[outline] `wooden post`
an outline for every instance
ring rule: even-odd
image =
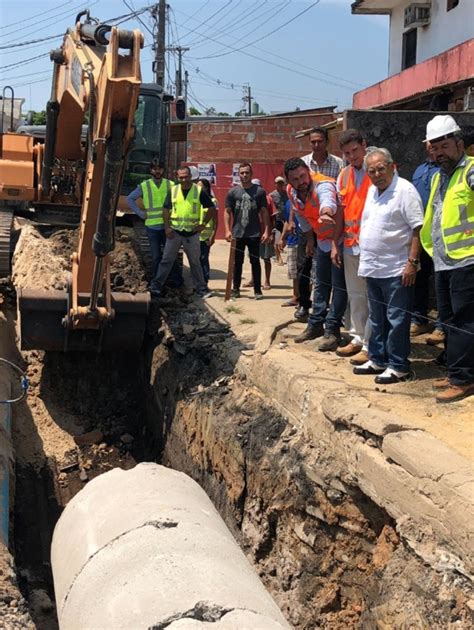
[[[235,259],[236,239],[232,238],[230,245],[229,257],[227,274],[225,294],[225,301],[230,301],[231,295],[233,276]]]

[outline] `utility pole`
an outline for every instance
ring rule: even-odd
[[[190,48],[178,46],[176,47],[167,47],[166,50],[172,52],[178,52],[178,68],[176,72],[176,96],[183,96],[183,84],[182,61],[182,57],[184,53],[190,50]]]
[[[185,71],[184,90],[184,98],[186,105],[186,112],[188,108],[188,88],[189,74],[187,70]]]
[[[166,0],[159,0],[159,4],[154,5],[151,10],[151,14],[155,21],[155,41],[152,48],[155,53],[155,59],[153,62],[152,68],[154,73],[155,82],[159,85],[164,88],[165,74],[165,49],[166,4]]]
[[[244,113],[246,108],[248,113],[249,118],[252,114],[252,102],[253,98],[251,95],[251,88],[249,84],[244,84],[243,87],[243,95],[242,100],[244,105],[243,109]]]

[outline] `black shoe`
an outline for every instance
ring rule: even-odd
[[[233,299],[237,299],[241,297],[239,289],[233,289],[231,292],[231,298]]]
[[[309,309],[306,308],[302,306],[299,306],[296,310],[294,314],[294,319],[298,320],[296,321],[304,322],[304,323],[308,321]]]
[[[385,372],[385,368],[377,365],[370,360],[369,360],[361,366],[357,366],[353,368],[353,373],[359,375],[368,375],[381,374]]]
[[[380,384],[391,384],[406,381],[410,379],[412,375],[410,372],[404,373],[397,372],[391,368],[387,368],[383,373],[375,377],[375,383]]]
[[[315,326],[308,326],[301,334],[294,338],[294,343],[301,343],[306,341],[315,339],[319,337],[323,336],[324,332],[323,325],[319,324]]]
[[[340,334],[328,331],[325,331],[324,335],[324,339],[318,347],[318,350],[322,352],[331,351],[335,351],[339,347],[341,340]]]

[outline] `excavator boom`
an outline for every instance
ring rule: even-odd
[[[115,218],[127,154],[132,142],[134,117],[141,85],[140,58],[143,36],[139,31],[123,31],[90,19],[88,11],[78,15],[75,28],[68,30],[61,49],[51,52],[54,68],[51,98],[47,107],[46,137],[39,170],[37,195],[41,201],[55,195],[55,165],[60,161],[83,161],[84,167],[79,196],[82,201],[78,249],[72,256],[72,280],[67,292],[39,291],[33,288],[20,290],[18,299],[22,348],[50,350],[138,350],[143,338],[149,306],[149,294],[112,294],[110,279],[110,255],[114,248]],[[88,113],[88,138],[85,148],[81,141],[82,123]],[[87,14],[86,22],[80,21]]]

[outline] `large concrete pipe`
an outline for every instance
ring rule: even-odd
[[[94,479],[69,502],[55,528],[52,545],[52,565],[60,630],[125,629],[192,629],[196,628],[276,630],[289,627],[275,603],[267,592],[204,491],[188,475],[151,463],[144,463],[128,471],[115,469]]]

